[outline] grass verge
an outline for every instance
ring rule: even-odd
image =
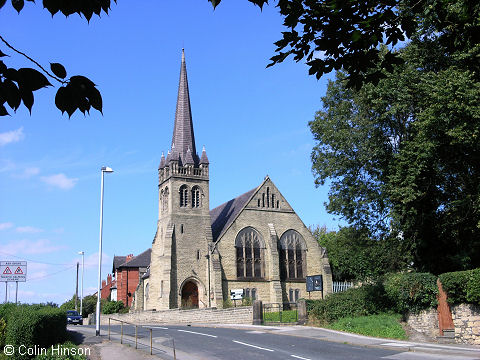
[[[403,340],[407,340],[408,338],[400,323],[401,315],[397,314],[377,314],[379,315],[374,315],[355,317],[356,318],[348,317],[342,318],[327,326],[327,327],[331,329],[350,332],[370,336]]]
[[[264,315],[264,321],[267,322],[278,322],[285,323],[296,322],[297,320],[297,310],[283,310],[285,311],[281,311],[281,313],[277,311],[273,312],[265,312]]]

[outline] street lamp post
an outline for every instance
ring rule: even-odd
[[[98,290],[97,294],[96,317],[96,336],[100,336],[100,311],[101,289],[101,273],[102,251],[102,242],[103,220],[103,206],[104,184],[104,173],[111,173],[114,171],[109,167],[105,167],[105,166],[101,168],[101,191],[100,214],[100,222],[99,245],[99,253],[98,276]]]
[[[81,251],[77,253],[82,256],[82,267],[81,284],[81,291],[80,308],[80,315],[84,316],[83,315],[83,288],[84,270],[84,251]]]

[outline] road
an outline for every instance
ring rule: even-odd
[[[151,325],[154,353],[165,359],[172,358],[173,343],[175,346],[177,359],[198,360],[202,359],[213,360],[236,360],[240,359],[269,360],[292,360],[296,359],[305,360],[343,360],[348,359],[353,360],[362,359],[423,360],[444,359],[457,360],[478,359],[478,357],[468,357],[414,352],[357,346],[304,337],[282,335],[282,329],[274,332],[259,330],[209,327],[198,327],[167,325],[165,326]],[[139,343],[150,344],[150,330],[138,326]],[[135,327],[131,325],[123,325],[123,332],[128,343],[133,344],[135,331]],[[120,325],[111,326],[112,334],[119,334],[121,330]],[[108,327],[102,325],[102,334],[108,334]]]

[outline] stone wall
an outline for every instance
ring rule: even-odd
[[[476,345],[480,345],[480,306],[469,304],[460,304],[451,308],[453,321],[455,326],[455,338],[457,343],[460,343]]]
[[[455,342],[465,344],[480,345],[480,306],[469,304],[459,304],[461,305],[452,306],[451,309],[453,321],[455,328]],[[438,324],[438,313],[436,309],[424,310],[418,314],[409,314],[407,320],[408,325],[415,330],[434,338],[440,336]]]
[[[428,310],[424,310],[417,314],[409,314],[407,317],[407,323],[410,327],[416,331],[426,335],[430,337],[435,338],[439,336],[438,317],[438,313],[436,309],[430,309]]]
[[[174,309],[159,311],[153,311],[131,312],[127,314],[118,314],[102,315],[101,320],[102,325],[108,324],[108,318],[120,320],[136,324],[174,324],[197,323],[201,324],[205,323],[212,324],[252,324],[253,318],[253,306],[236,307],[238,308],[220,309],[211,308],[205,309],[198,309],[184,310]]]

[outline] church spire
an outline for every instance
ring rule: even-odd
[[[174,129],[172,140],[172,147],[180,156],[183,163],[186,159],[188,149],[190,149],[191,154],[196,158],[196,151],[194,134],[190,102],[188,84],[186,65],[185,60],[184,49],[182,49],[182,56],[177,100]]]

